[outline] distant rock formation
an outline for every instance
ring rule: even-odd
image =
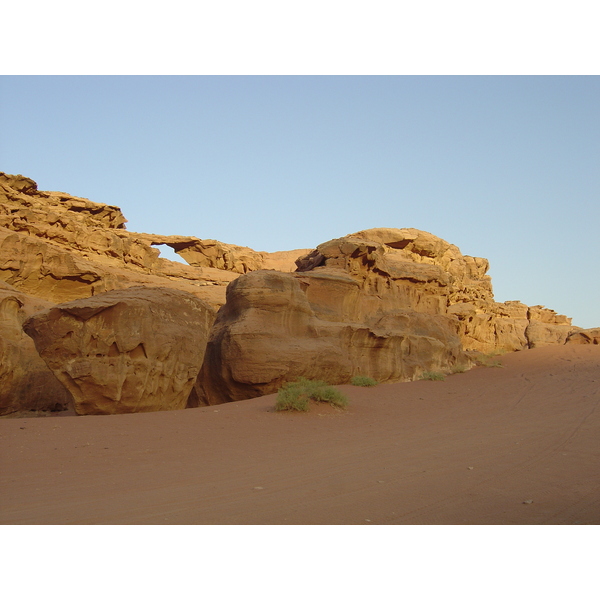
[[[39,354],[73,396],[77,414],[109,414],[184,409],[202,363],[210,328],[214,319],[214,311],[204,302],[185,292],[160,288],[135,287],[101,294],[94,297],[57,305],[31,317],[23,325],[25,332],[32,337]]]
[[[262,269],[275,269],[286,273],[296,269],[295,260],[306,253],[310,250],[296,250],[271,253],[254,251],[250,248],[224,243],[214,240],[201,239],[187,236],[163,236],[152,234],[135,234],[137,239],[151,245],[165,245],[170,247],[191,266],[222,270],[240,274]]]
[[[598,329],[583,330],[572,326],[570,319],[542,306],[529,307],[517,301],[495,303],[486,259],[463,255],[455,246],[431,234],[414,229],[379,228],[360,231],[319,245],[316,249],[267,253],[210,239],[129,232],[121,209],[63,193],[39,191],[33,179],[0,173],[0,357],[0,415],[20,410],[61,409],[73,401],[80,414],[162,410],[237,400],[275,391],[281,384],[300,375],[342,384],[358,373],[383,381],[413,380],[428,370],[448,372],[469,367],[471,354],[513,351],[561,343],[599,343]],[[68,391],[61,389],[20,328],[27,316],[26,331],[35,339],[37,348]],[[187,261],[187,265],[161,258],[157,246],[167,245]],[[193,382],[208,339],[206,355],[199,377]]]

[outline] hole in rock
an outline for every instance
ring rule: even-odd
[[[130,357],[133,358],[147,358],[147,356],[144,345],[145,344],[141,343],[139,345],[129,352]]]
[[[164,244],[157,244],[152,246],[156,248],[160,251],[160,257],[168,260],[181,263],[187,265],[188,263],[180,256],[169,246]]]

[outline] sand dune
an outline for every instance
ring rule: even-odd
[[[499,358],[504,368],[480,367],[441,382],[427,381],[381,385],[375,388],[340,386],[352,401],[346,412],[315,405],[308,414],[275,413],[273,396],[204,408],[145,414],[52,418],[16,418],[0,420],[0,524],[551,524],[600,524],[600,346],[566,345],[518,352]]]

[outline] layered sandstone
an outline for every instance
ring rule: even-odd
[[[454,316],[458,321],[458,330],[464,349],[486,353],[502,351],[513,351],[556,343],[563,344],[572,328],[570,319],[542,306],[529,307],[517,301],[499,303],[494,301],[488,261],[482,258],[463,255],[457,247],[429,233],[414,229],[398,229],[381,228],[361,231],[321,245],[311,253],[297,261],[299,271],[322,272],[327,268],[346,272],[364,288],[374,290],[387,306],[405,307],[430,314],[443,314]]]
[[[58,305],[30,317],[23,325],[25,332],[32,337],[39,353],[56,376],[73,395],[76,413],[81,414],[109,414],[181,409],[186,407],[187,401],[203,361],[208,335],[214,319],[214,312],[206,303],[185,292],[160,288],[133,287],[123,290],[116,290],[92,297]]]
[[[48,302],[23,294],[4,282],[0,282],[0,416],[21,411],[60,411],[66,409],[72,402],[72,397],[65,387],[60,383],[38,354],[32,340],[23,332],[22,324],[31,315],[50,306]]]
[[[307,251],[303,250],[271,254],[215,241],[183,236],[167,236],[130,232],[125,229],[126,220],[118,207],[101,204],[60,192],[41,192],[34,181],[19,175],[13,176],[0,172],[0,278],[23,292],[54,302],[64,302],[112,290],[136,286],[165,287],[187,291],[217,308],[224,304],[226,286],[241,273],[262,268],[293,269],[295,259]],[[160,258],[159,245],[168,245],[187,261],[187,265]]]
[[[219,312],[209,342],[205,364],[198,381],[197,391],[200,401],[208,404],[272,393],[285,382],[300,376],[323,379],[333,383],[347,383],[355,374],[367,375],[381,382],[416,379],[425,371],[449,372],[466,366],[469,360],[462,351],[494,352],[518,350],[550,344],[562,344],[573,329],[569,319],[541,306],[529,307],[519,302],[498,303],[494,301],[487,260],[463,255],[457,247],[429,233],[413,229],[380,229],[361,231],[323,244],[297,260],[297,271],[290,275],[264,271],[248,273],[229,285],[226,304]]]
[[[197,389],[200,404],[212,404],[254,397],[274,392],[285,382],[302,376],[324,380],[334,384],[348,383],[353,375],[367,375],[382,382],[416,379],[425,371],[449,371],[454,367],[466,365],[468,360],[462,351],[454,320],[443,315],[422,313],[406,308],[377,307],[377,298],[364,290],[351,278],[342,274],[290,274],[271,271],[257,271],[241,276],[228,287],[226,304],[219,312],[212,331]]]
[[[45,312],[29,320],[26,327],[59,380],[73,393],[80,414],[159,410],[242,399],[274,391],[283,383],[300,376],[346,384],[353,375],[367,375],[384,382],[418,378],[425,370],[448,372],[468,366],[467,351],[489,353],[568,343],[598,343],[597,331],[574,328],[568,318],[542,306],[528,306],[516,301],[499,303],[494,300],[487,259],[463,255],[457,247],[429,233],[414,229],[373,228],[323,243],[315,249],[268,253],[210,239],[128,232],[120,208],[57,192],[40,192],[32,179],[0,173],[0,282],[8,291],[1,306],[0,351],[5,356],[0,381],[0,412],[24,406],[64,406],[71,395],[52,392],[43,399],[22,382],[35,380],[43,362],[31,363],[32,344],[19,328],[24,319],[32,314],[30,298],[37,298]],[[179,343],[204,349],[215,314],[203,301],[220,312],[211,332],[204,365],[195,386],[191,389],[199,365],[184,353],[181,358],[172,348]],[[201,304],[201,317],[180,321],[177,313],[193,303],[188,294]],[[186,261],[186,265],[161,258],[158,247],[168,245]],[[193,339],[182,331],[199,327]],[[173,378],[179,360],[183,371]],[[163,324],[154,331],[158,313]]]
[[[578,344],[587,344],[600,345],[600,328],[595,328],[583,329],[577,328],[575,331],[571,332],[567,339],[565,343]]]
[[[256,251],[250,248],[224,243],[216,240],[195,238],[190,236],[164,236],[153,234],[135,234],[137,238],[150,245],[165,245],[170,247],[191,266],[220,270],[240,274],[262,269],[274,269],[286,272],[290,272],[296,269],[295,260],[310,251],[306,249],[269,253]]]

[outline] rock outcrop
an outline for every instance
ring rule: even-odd
[[[600,328],[596,328],[582,329],[579,328],[569,334],[567,338],[565,343],[580,344],[587,344],[600,345]]]
[[[197,387],[200,404],[211,404],[253,397],[274,392],[285,382],[302,376],[324,380],[334,384],[348,383],[353,375],[367,375],[381,382],[416,379],[425,371],[449,371],[458,366],[466,366],[468,360],[462,351],[456,329],[456,320],[441,314],[421,313],[405,307],[398,308],[386,307],[376,296],[364,290],[350,277],[339,274],[287,274],[270,271],[259,271],[246,274],[230,284],[227,294],[227,303],[219,312],[208,344],[206,357]]]
[[[207,302],[216,309],[224,303],[226,286],[241,273],[262,268],[293,270],[295,258],[307,252],[302,250],[271,254],[216,241],[183,236],[167,236],[130,232],[125,229],[126,220],[118,207],[97,203],[60,192],[41,192],[34,181],[19,175],[13,176],[0,172],[0,278],[21,291],[57,303],[133,286],[165,287],[186,291]],[[171,247],[190,264],[186,265],[161,258],[159,250],[155,246],[164,244]]]
[[[347,383],[353,375],[367,375],[382,382],[416,379],[425,371],[447,372],[468,367],[471,354],[511,351],[563,343],[598,343],[598,330],[582,330],[571,325],[570,319],[541,306],[530,307],[517,301],[495,302],[486,259],[463,255],[457,247],[429,233],[413,229],[373,228],[323,243],[315,249],[268,253],[210,239],[128,232],[120,208],[57,192],[42,192],[32,179],[0,173],[0,352],[4,358],[0,375],[0,414],[29,407],[34,409],[63,408],[72,398],[80,415],[171,409],[243,399],[274,391],[283,383],[299,376],[324,379],[332,383]],[[24,324],[56,378],[33,353],[31,341],[21,331],[21,322],[35,311],[44,309]],[[187,261],[187,265],[160,258],[159,246],[167,245]],[[208,338],[206,357],[200,375],[196,377]],[[70,392],[56,389],[57,377]]]
[[[526,330],[525,335],[527,339],[529,348],[534,348],[557,344],[564,345],[569,335],[574,329],[569,318],[563,315],[559,315],[554,311],[539,305],[528,308],[528,317],[529,323]]]
[[[311,253],[297,261],[299,271],[322,272],[327,268],[345,271],[359,283],[362,289],[374,289],[386,306],[403,307],[430,314],[447,314],[458,318],[458,330],[464,349],[482,352],[514,351],[554,343],[564,343],[569,332],[573,330],[570,319],[541,306],[529,307],[517,301],[494,302],[491,279],[487,274],[489,266],[487,259],[462,255],[457,247],[429,233],[414,229],[372,229],[359,232],[321,245]]]
[[[311,251],[307,249],[271,253],[263,252],[258,252],[250,248],[220,242],[216,240],[202,239],[186,236],[163,236],[152,234],[135,234],[138,239],[151,245],[165,245],[170,247],[191,266],[220,270],[240,274],[262,269],[274,269],[286,272],[290,272],[296,269],[295,260]]]
[[[108,414],[182,409],[186,407],[187,401],[203,361],[209,331],[214,319],[214,312],[207,304],[190,294],[176,290],[136,287],[123,290],[117,290],[55,306],[31,317],[23,325],[25,332],[32,337],[39,353],[56,376],[73,395],[75,409],[78,414]]]
[[[57,379],[38,354],[33,342],[22,330],[22,324],[31,315],[50,306],[51,304],[22,293],[4,282],[0,282],[0,416],[22,411],[63,411],[72,403],[72,396]]]
[[[264,271],[248,273],[229,285],[226,305],[219,311],[208,346],[205,364],[198,380],[197,390],[200,401],[207,404],[250,397],[273,392],[285,382],[300,376],[323,379],[333,383],[347,383],[353,375],[367,375],[381,382],[416,379],[425,371],[449,372],[470,362],[464,351],[493,352],[519,350],[553,343],[562,344],[573,329],[568,318],[540,306],[529,307],[519,302],[494,302],[487,260],[463,255],[458,248],[431,234],[413,229],[371,229],[327,242],[297,260],[298,271],[288,275]]]

